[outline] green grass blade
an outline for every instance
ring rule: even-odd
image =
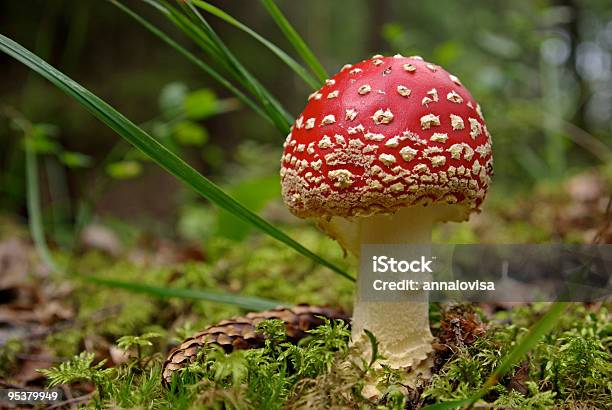
[[[47,267],[52,271],[57,271],[57,266],[47,246],[44,232],[40,202],[39,186],[38,179],[38,164],[36,154],[27,140],[27,134],[24,141],[27,193],[28,222],[33,241],[37,252]]]
[[[220,292],[192,289],[165,287],[161,287],[126,281],[104,278],[84,276],[77,276],[82,280],[93,284],[115,288],[124,289],[131,292],[141,293],[160,298],[173,298],[188,299],[221,303],[225,304],[238,306],[248,310],[253,310],[258,311],[272,309],[281,306],[287,306],[279,302],[261,298]]]
[[[521,341],[515,346],[489,378],[485,384],[484,388],[487,389],[495,385],[500,378],[515,364],[537,344],[539,340],[554,328],[557,323],[559,318],[568,306],[568,302],[554,302],[545,315],[537,322],[533,326]]]
[[[200,24],[202,29],[207,37],[214,43],[226,61],[236,72],[239,76],[243,78],[245,83],[263,103],[264,107],[268,107],[283,118],[287,124],[287,133],[289,130],[289,125],[293,122],[293,118],[256,78],[246,69],[223,42],[206,20],[199,12],[190,0],[188,0],[184,6]]]
[[[273,0],[261,0],[263,4],[286,37],[291,43],[301,57],[320,81],[322,84],[328,77],[328,76],[325,70],[314,54],[282,13]]]
[[[213,5],[201,0],[191,0],[194,5],[221,19],[239,29],[247,33],[266,47],[288,66],[310,86],[314,89],[318,89],[321,85],[309,72],[296,61],[273,43],[263,37],[253,30],[222,10]]]
[[[239,100],[252,109],[259,115],[274,125],[273,119],[265,112],[252,100],[209,65],[204,62],[172,39],[165,33],[158,29],[146,20],[123,4],[115,0],[108,0],[114,5],[131,17],[149,31],[185,57],[191,62],[203,70],[215,80],[235,95]],[[281,132],[285,132],[282,128]]]
[[[283,135],[288,134],[293,118],[282,106],[242,65],[225,46],[221,40],[194,7],[190,4],[180,3],[186,14],[181,12],[163,0],[143,0],[147,3],[152,5],[182,31],[206,53],[223,68],[243,87],[259,100],[260,104]]]
[[[261,298],[218,292],[195,289],[187,289],[160,287],[138,283],[74,274],[70,277],[76,277],[93,284],[124,289],[128,291],[143,293],[156,297],[168,298],[173,297],[206,301],[234,305],[250,310],[264,310],[287,305],[280,302]],[[32,236],[37,251],[46,266],[53,272],[61,272],[64,270],[59,268],[48,249],[44,234],[40,204],[37,160],[36,154],[25,140],[27,193],[28,215],[28,220]]]
[[[213,203],[249,223],[263,232],[285,244],[305,256],[350,280],[355,280],[340,268],[309,250],[268,222],[237,202],[216,185],[201,174],[105,102],[77,83],[14,41],[0,34],[0,50],[6,53],[27,66],[51,82],[63,91],[74,98],[80,103],[91,113],[158,164],[195,191]]]
[[[160,12],[182,31],[203,50],[213,57],[218,62],[225,66],[225,68],[230,68],[222,58],[221,50],[199,29],[194,24],[194,22],[168,3],[161,0],[142,0],[146,3],[150,5]]]
[[[273,104],[259,93],[253,83],[249,81],[239,72],[227,60],[218,46],[194,21],[186,16],[178,10],[163,0],[142,0],[146,3],[152,6],[171,22],[208,55],[209,59],[215,62],[245,89],[253,95],[260,101],[262,109],[265,113],[267,117],[283,135],[287,133],[290,121],[285,118],[283,114],[278,111]]]
[[[93,284],[124,289],[128,291],[143,293],[156,297],[167,298],[172,297],[206,301],[239,306],[248,310],[263,310],[272,309],[279,306],[289,306],[280,302],[262,298],[204,290],[161,287],[125,281],[81,275],[73,273],[70,277],[76,277]],[[26,139],[24,140],[27,192],[28,221],[35,247],[43,262],[52,272],[64,272],[59,267],[50,253],[45,238],[40,203],[38,170],[36,154]],[[27,130],[23,129],[25,133],[27,138]]]

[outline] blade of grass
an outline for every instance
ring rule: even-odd
[[[221,19],[239,29],[245,32],[265,46],[305,81],[308,85],[314,89],[318,89],[321,85],[309,72],[296,61],[273,43],[263,37],[253,30],[222,10],[213,5],[201,0],[191,0],[194,5]]]
[[[211,40],[195,26],[193,21],[166,2],[162,4],[162,0],[141,0],[163,14],[167,18],[190,38],[197,45],[208,54],[214,57],[215,60],[225,66],[225,68],[229,69],[226,62],[221,57],[221,52]]]
[[[267,121],[274,124],[274,120],[251,99],[238,89],[225,78],[209,65],[204,62],[168,36],[168,35],[157,28],[148,21],[123,4],[115,0],[107,0],[117,7],[140,24],[146,29],[159,38],[209,75],[215,80],[235,95],[246,105]],[[284,132],[284,127],[278,131]]]
[[[57,271],[57,266],[47,246],[44,233],[40,203],[40,199],[38,177],[38,163],[37,156],[29,141],[27,132],[24,141],[27,194],[27,202],[29,225],[34,244],[37,252],[47,267],[52,271]]]
[[[228,73],[255,97],[259,100],[263,108],[273,120],[283,135],[288,133],[292,118],[261,84],[256,80],[238,63],[238,65],[229,58],[220,45],[211,38],[211,33],[212,29],[206,31],[200,26],[202,22],[185,3],[181,3],[183,10],[188,13],[188,17],[182,14],[169,5],[165,6],[171,11],[173,21],[178,22],[180,28],[190,36],[211,57],[227,70]],[[156,0],[146,0],[147,2]],[[203,26],[207,26],[206,22]]]
[[[80,103],[91,113],[129,142],[148,156],[159,165],[202,196],[218,206],[231,213],[319,264],[352,281],[353,278],[337,266],[309,250],[270,223],[248,209],[228,195],[220,188],[163,146],[157,141],[105,102],[80,85],[14,41],[0,34],[0,50],[21,62],[51,82]]]
[[[155,297],[162,298],[173,298],[188,299],[214,302],[238,306],[250,310],[256,310],[258,311],[272,309],[281,306],[285,306],[281,302],[255,297],[226,293],[193,289],[165,287],[161,287],[126,281],[98,277],[78,276],[81,280],[94,284],[109,287],[123,289],[131,292],[142,293]]]
[[[546,314],[538,320],[521,340],[508,354],[502,362],[489,377],[481,389],[473,396],[468,399],[436,404],[428,406],[422,408],[422,410],[438,410],[459,408],[467,405],[467,409],[471,409],[492,387],[496,385],[501,378],[527,353],[536,346],[540,339],[553,329],[558,320],[569,305],[569,302],[554,302],[550,307]]]
[[[208,37],[217,47],[221,51],[222,55],[226,60],[237,72],[245,81],[248,86],[253,89],[255,94],[261,99],[264,104],[268,104],[280,115],[287,121],[288,129],[289,125],[293,122],[293,118],[281,105],[241,63],[224,43],[202,15],[192,3],[191,0],[187,0],[184,4],[185,9],[191,11],[193,17],[198,20],[203,30]]]
[[[206,53],[219,64],[243,87],[259,100],[263,108],[273,120],[276,126],[284,134],[288,134],[293,118],[282,106],[242,65],[227,48],[205,20],[191,4],[180,3],[185,13],[181,12],[163,0],[143,0],[148,4],[152,5],[180,29]]]
[[[208,301],[239,306],[249,310],[264,310],[287,305],[277,301],[255,297],[196,289],[187,289],[160,287],[138,283],[81,275],[71,271],[70,277],[77,278],[93,284],[123,289],[134,292],[144,293],[157,297],[167,298],[172,297]],[[55,261],[49,250],[45,239],[40,201],[37,160],[37,156],[27,139],[32,125],[26,120],[15,113],[11,116],[23,131],[25,136],[24,143],[26,171],[28,218],[29,226],[36,250],[45,265],[53,272],[65,273]]]
[[[503,375],[516,363],[536,345],[540,339],[553,329],[557,323],[559,318],[570,304],[567,302],[554,302],[545,315],[541,317],[539,321],[535,323],[524,337],[511,351],[504,360],[487,380],[483,388],[487,390],[496,384]]]
[[[211,41],[208,35],[191,20],[186,16],[166,2],[159,0],[142,0],[146,3],[152,6],[178,28],[199,47],[214,61],[230,74],[240,85],[256,97],[261,103],[262,110],[273,124],[283,135],[287,133],[291,122],[266,97],[259,93],[253,83],[246,79],[229,63],[216,43]]]
[[[152,7],[159,12],[188,37],[192,41],[207,54],[210,59],[216,63],[236,80],[242,86],[250,92],[252,91],[250,83],[245,83],[244,78],[240,76],[226,60],[217,45],[197,25],[191,16],[187,16],[164,0],[141,0]],[[264,107],[268,115],[273,119],[279,116],[275,113],[270,111],[268,107]],[[186,6],[182,4],[183,9]]]
[[[320,81],[322,84],[328,77],[328,76],[325,70],[314,54],[282,13],[273,0],[261,0],[264,6],[268,11],[286,37],[291,43],[301,57]]]

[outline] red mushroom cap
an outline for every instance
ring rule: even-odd
[[[487,191],[492,173],[491,139],[479,106],[459,80],[440,67],[426,62],[419,57],[389,57],[376,56],[354,65],[347,65],[309,98],[309,102],[294,124],[286,140],[281,165],[282,192],[285,203],[299,217],[362,216],[381,213],[391,213],[406,206],[439,203],[456,204],[459,211],[453,219],[464,220],[474,211],[478,211]]]

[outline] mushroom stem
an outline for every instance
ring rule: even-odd
[[[359,219],[359,240],[360,244],[431,244],[431,238],[432,226],[439,214],[436,205],[428,207],[413,206],[405,208],[393,214],[379,214]]]
[[[355,344],[368,343],[364,336],[364,329],[371,331],[376,337],[379,343],[379,351],[387,359],[383,362],[393,368],[408,368],[427,372],[426,360],[432,349],[431,343],[433,338],[429,326],[428,296],[426,291],[405,291],[411,293],[402,301],[371,301],[361,300],[362,289],[358,289],[354,307],[352,327],[352,338]],[[391,215],[377,215],[359,219],[358,234],[359,245],[368,244],[431,244],[432,224],[437,221],[440,213],[435,205],[430,207],[411,206]],[[365,344],[364,350],[369,350]]]

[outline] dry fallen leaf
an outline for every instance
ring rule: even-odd
[[[119,239],[112,230],[102,225],[96,224],[92,224],[85,227],[82,231],[80,237],[82,246],[86,249],[98,250],[113,256],[117,256],[122,252],[123,247]]]

